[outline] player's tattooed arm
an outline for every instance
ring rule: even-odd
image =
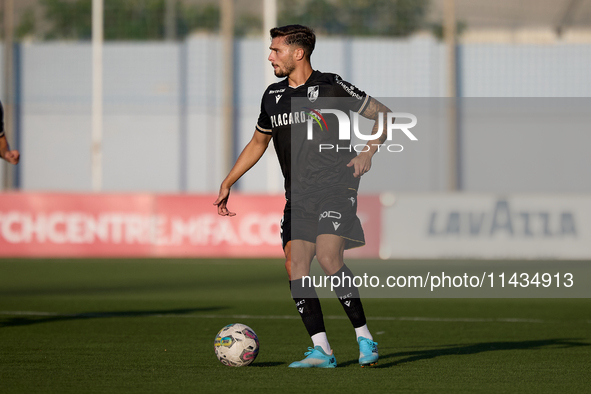
[[[360,153],[347,164],[348,167],[354,167],[354,177],[360,177],[371,169],[371,159],[380,146],[384,144],[387,138],[387,133],[383,129],[379,136],[369,141]],[[374,125],[372,131],[372,135],[378,135],[380,123],[385,128],[388,112],[391,112],[389,108],[373,98],[370,99],[366,107],[360,114],[366,118],[374,120]],[[382,122],[379,122],[379,117],[382,116]]]
[[[373,119],[375,122],[372,131],[372,135],[378,133],[379,124],[378,120],[381,113],[383,121],[382,125],[386,126],[387,117],[387,113],[392,111],[388,107],[372,97],[371,96],[369,102],[364,110],[361,114],[364,118]],[[383,144],[386,140],[387,136],[387,132],[383,132],[378,139],[370,142],[373,143]]]

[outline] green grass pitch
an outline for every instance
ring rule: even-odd
[[[462,393],[486,392],[576,393],[591,392],[591,299],[364,299],[369,326],[381,350],[378,367],[361,369],[357,362],[358,353],[353,330],[336,298],[322,300],[328,335],[339,365],[335,370],[295,370],[287,368],[288,363],[302,358],[310,342],[291,299],[282,260],[193,260],[187,259],[105,260],[46,260],[0,259],[0,393],[222,393],[226,392],[289,393],[400,393],[405,392]],[[260,354],[251,366],[240,368],[224,367],[215,357],[213,347],[214,336],[224,325],[235,322],[247,324],[255,330],[260,340]]]

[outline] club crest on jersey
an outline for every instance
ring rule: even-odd
[[[315,86],[308,87],[307,96],[310,102],[312,102],[316,101],[319,95],[319,85]]]

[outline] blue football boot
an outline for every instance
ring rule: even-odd
[[[317,346],[314,348],[308,347],[309,352],[305,352],[306,357],[303,360],[294,362],[289,365],[290,368],[334,368],[338,365],[334,356],[334,351],[331,351],[330,355],[325,353],[321,346]]]
[[[378,343],[364,337],[359,337],[358,340],[359,348],[360,352],[359,363],[362,367],[376,365],[378,360]]]

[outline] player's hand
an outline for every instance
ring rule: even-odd
[[[219,193],[217,200],[212,204],[218,206],[218,214],[222,216],[234,216],[237,214],[229,211],[227,207],[227,203],[229,196],[230,192],[230,188],[221,187]]]
[[[350,161],[347,165],[347,167],[354,167],[354,173],[353,175],[356,179],[369,171],[371,167],[371,155],[363,152],[357,156]]]
[[[3,153],[2,157],[8,162],[14,165],[19,164],[20,154],[18,150],[8,150]]]

